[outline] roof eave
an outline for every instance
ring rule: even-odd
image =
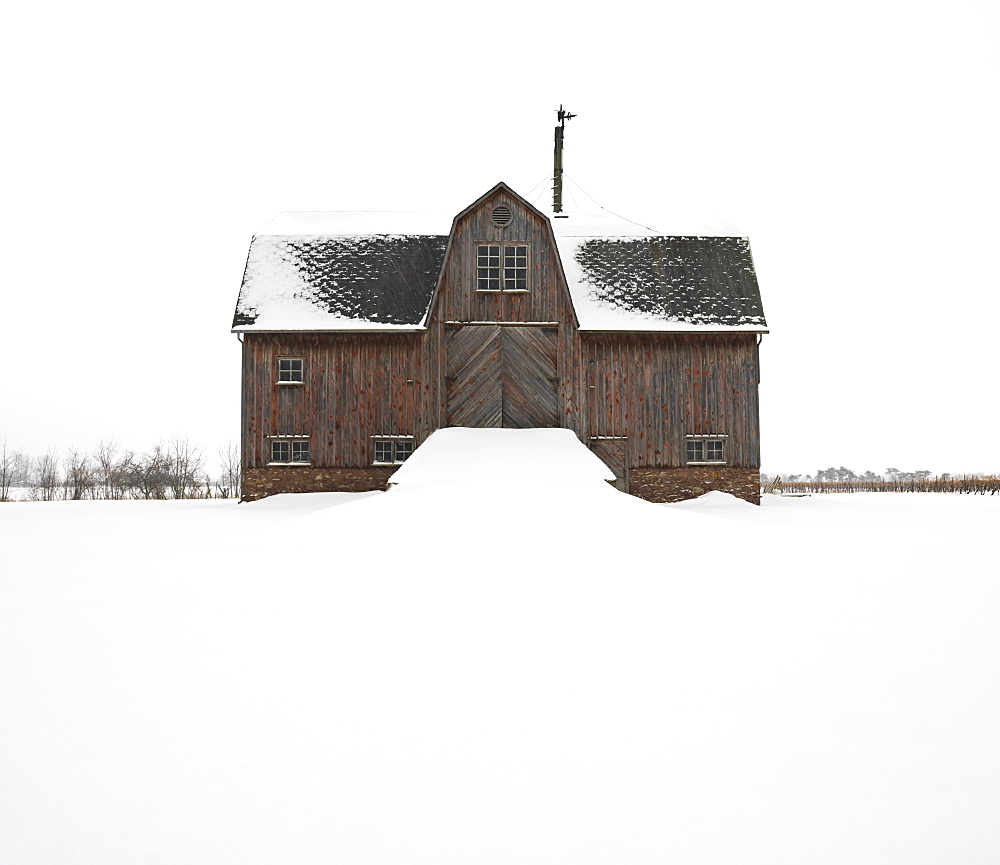
[[[720,334],[724,333],[729,334],[743,333],[752,334],[770,334],[769,329],[761,328],[727,327],[714,327],[676,329],[666,328],[640,328],[636,329],[626,328],[579,328],[580,333],[594,334],[613,333],[648,334]]]
[[[342,333],[361,334],[384,333],[418,333],[427,331],[427,327],[419,325],[406,326],[384,327],[377,327],[319,328],[258,328],[252,327],[232,328],[230,332],[236,334],[258,333],[269,334],[289,334]]]

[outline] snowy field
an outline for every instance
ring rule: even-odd
[[[0,505],[0,857],[2,865],[178,863],[363,863],[367,865],[592,865],[874,863],[995,863],[1000,861],[1000,571],[997,552],[1000,497],[902,493],[767,499],[760,509],[717,493],[680,505],[651,505],[613,491],[585,449],[551,431],[493,431],[472,441],[445,430],[446,451],[423,445],[389,493],[282,496],[240,506],[231,501],[14,503]],[[532,462],[545,468],[546,487],[529,485]]]

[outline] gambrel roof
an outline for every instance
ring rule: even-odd
[[[233,325],[233,331],[306,331],[422,329],[443,263],[453,220],[447,214],[403,212],[292,212],[282,214],[252,240]],[[766,327],[748,239],[729,235],[670,236],[606,215],[573,214],[550,221],[581,330],[634,331],[766,331]]]

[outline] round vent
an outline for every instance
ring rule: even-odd
[[[492,220],[495,225],[501,227],[506,226],[512,222],[512,214],[510,208],[504,205],[500,205],[495,208],[492,213]]]

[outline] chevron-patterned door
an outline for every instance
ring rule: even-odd
[[[449,329],[447,335],[446,370],[447,400],[447,425],[467,427],[502,427],[501,348],[500,326],[470,326]]]
[[[557,398],[556,383],[557,333],[556,328],[526,327],[503,327],[502,332],[502,426],[511,428],[557,427]]]
[[[446,359],[448,426],[529,428],[557,426],[556,364],[557,348],[557,331],[553,328],[469,325],[451,329],[448,334]]]

